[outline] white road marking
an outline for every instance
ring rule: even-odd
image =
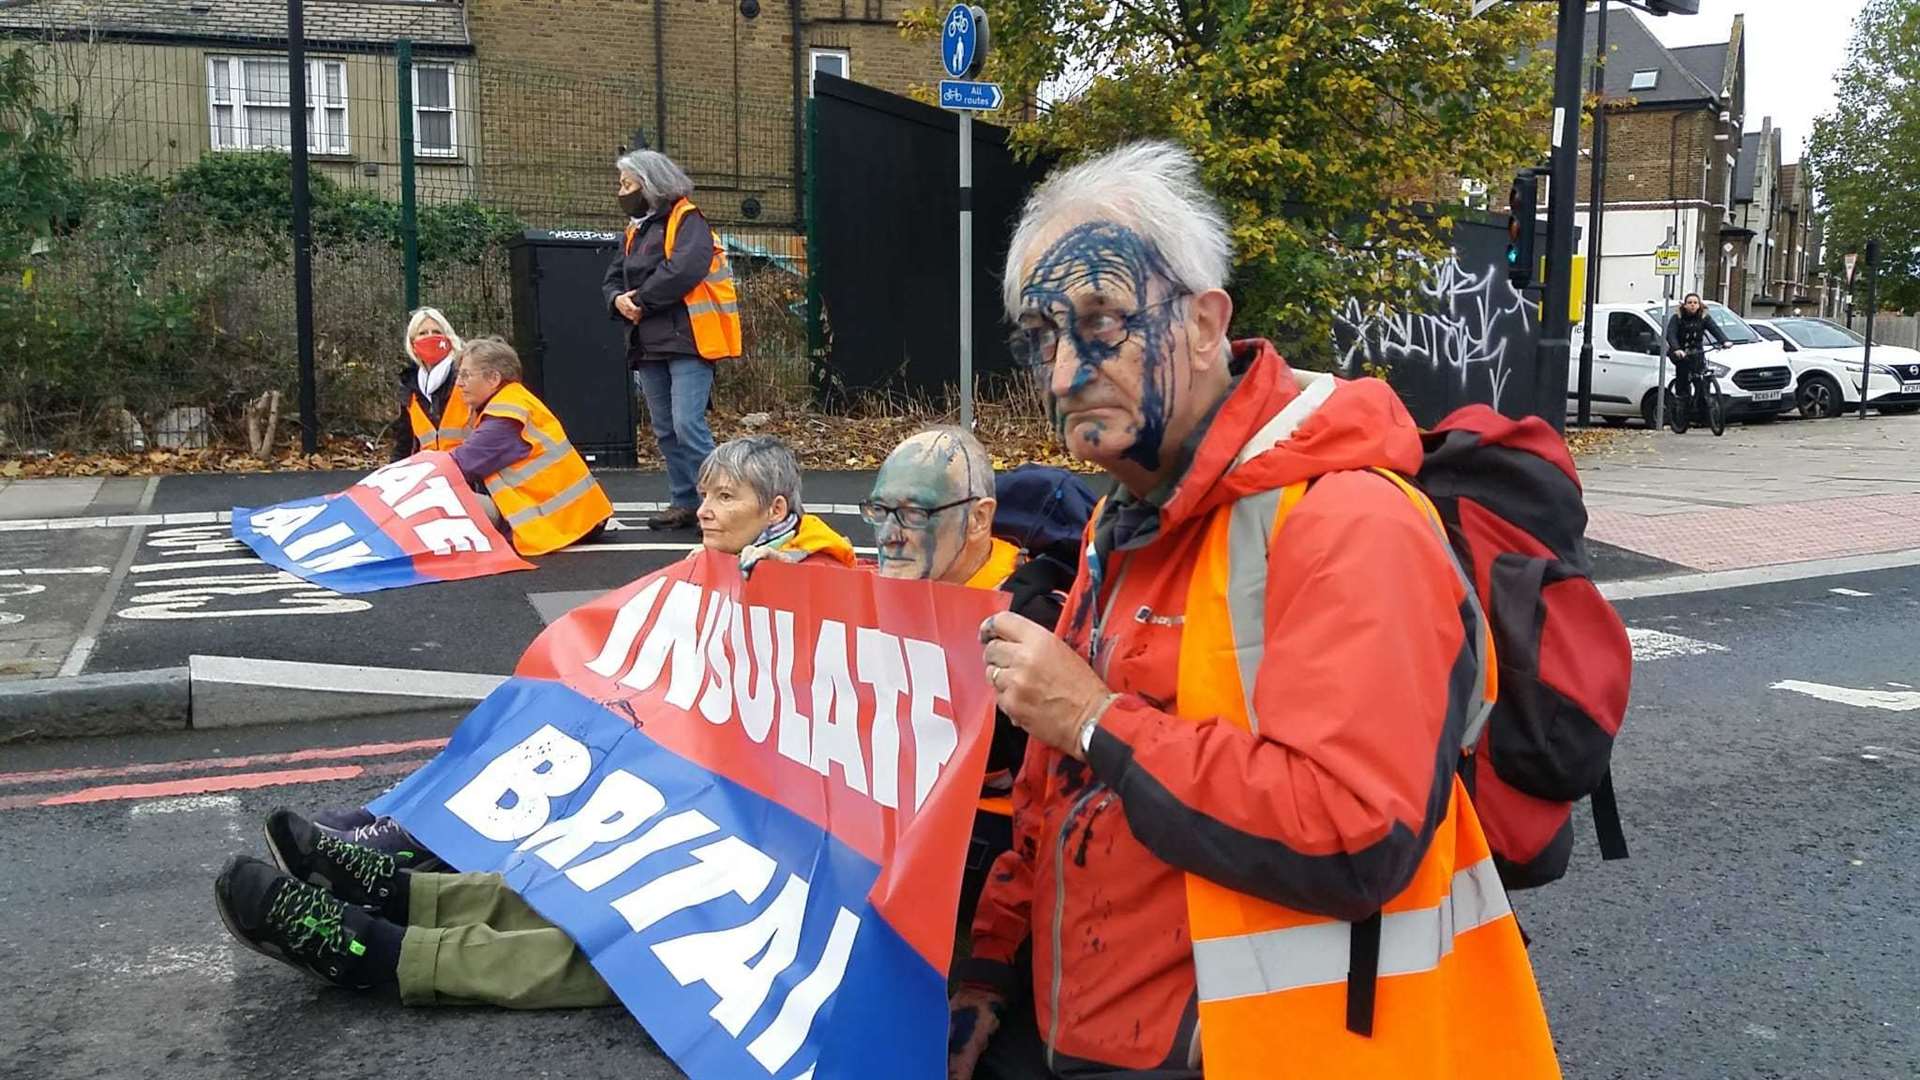
[[[1915,689],[1915,687],[1910,684],[1895,682],[1887,682],[1888,686],[1900,689]]]
[[[629,543],[590,543],[564,549],[557,553],[633,552],[638,551],[689,553],[700,546],[696,543],[633,542]],[[875,555],[878,549],[871,547],[855,547],[851,550],[857,555]]]
[[[1641,628],[1628,628],[1627,632],[1629,637],[1635,662],[1643,663],[1675,657],[1729,652],[1726,646],[1656,630]]]
[[[1865,592],[1843,587],[1837,587],[1829,590],[1832,594],[1855,598],[1863,598],[1872,596],[1873,594],[1869,592]]]
[[[1897,712],[1920,711],[1920,691],[1893,691],[1850,688],[1797,680],[1785,680],[1771,685],[1773,689],[1794,692],[1835,703],[1857,707],[1879,709]]]
[[[124,956],[95,955],[73,967],[111,976],[142,978],[186,974],[190,973],[220,982],[232,981],[234,974],[234,946],[227,941],[204,945],[163,945],[150,948],[142,959],[137,961]]]
[[[110,568],[102,566],[81,566],[79,567],[41,567],[0,569],[0,577],[37,576],[94,575],[110,573]]]
[[[257,557],[243,558],[194,560],[166,563],[154,563],[137,565],[130,567],[130,572],[136,574],[147,573],[155,571],[172,571],[190,568],[223,567],[228,566],[262,566],[269,565]]]
[[[216,809],[236,812],[239,806],[239,798],[233,795],[204,794],[189,796],[146,800],[133,803],[129,809],[130,816],[139,817]]]

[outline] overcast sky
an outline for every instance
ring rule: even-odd
[[[1771,115],[1785,136],[1784,149],[1788,161],[1798,161],[1815,118],[1833,106],[1835,75],[1845,62],[1852,21],[1866,0],[1699,0],[1699,15],[1657,18],[1637,13],[1663,43],[1670,47],[1727,41],[1734,14],[1744,13],[1746,29],[1747,99],[1745,130],[1758,131],[1764,117]],[[1610,21],[1620,9],[1616,4],[1610,8]]]

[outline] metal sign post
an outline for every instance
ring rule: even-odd
[[[1865,266],[1867,281],[1867,295],[1865,341],[1865,350],[1863,354],[1861,396],[1859,418],[1864,420],[1868,413],[1868,396],[1871,378],[1871,364],[1874,341],[1875,317],[1877,313],[1877,268],[1879,248],[1877,239],[1869,239],[1865,248]]]
[[[973,292],[972,211],[972,120],[974,111],[998,109],[1003,97],[997,85],[952,80],[967,80],[979,71],[988,50],[987,13],[978,6],[957,3],[947,12],[939,42],[941,65],[950,79],[941,81],[939,91],[941,106],[958,112],[958,144],[959,358],[961,390],[961,425],[971,431],[974,422],[973,397],[974,393],[972,323]]]
[[[1654,427],[1657,431],[1665,426],[1667,354],[1665,339],[1666,327],[1670,319],[1676,280],[1681,271],[1681,251],[1674,245],[1677,241],[1674,229],[1670,228],[1665,242],[1655,253],[1656,274],[1665,278],[1663,312],[1659,350],[1658,372],[1655,390],[1655,409]]]

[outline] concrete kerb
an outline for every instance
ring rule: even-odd
[[[187,729],[191,719],[191,695],[189,667],[177,667],[143,671],[86,675],[0,683],[0,743],[42,738],[60,738]]]
[[[454,719],[505,681],[506,676],[194,655],[185,667],[55,678],[0,684],[0,742],[294,722],[336,721],[444,712]]]

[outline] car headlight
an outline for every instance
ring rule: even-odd
[[[1706,366],[1710,373],[1716,378],[1724,379],[1729,377],[1731,373],[1731,369],[1724,365],[1713,362],[1708,362]]]
[[[1872,364],[1872,373],[1888,376],[1896,379],[1900,377],[1898,372],[1891,368],[1880,364]]]

